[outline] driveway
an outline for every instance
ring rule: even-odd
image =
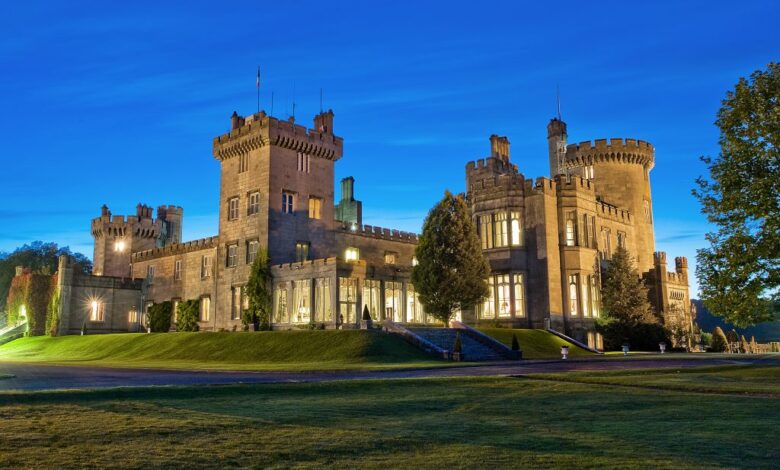
[[[553,372],[658,368],[679,368],[731,364],[749,364],[759,361],[751,358],[739,359],[727,358],[680,359],[534,361],[506,362],[473,366],[382,371],[269,372],[238,372],[117,368],[86,366],[71,366],[39,364],[0,362],[0,377],[7,373],[15,377],[0,379],[0,391],[27,390],[83,389],[119,387],[206,385],[300,382],[317,382],[341,380],[409,378],[506,376],[545,372]],[[760,360],[761,364],[780,364],[779,360]]]

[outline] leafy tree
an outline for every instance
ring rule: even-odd
[[[701,339],[701,343],[705,348],[710,347],[711,347],[713,339],[713,337],[712,333],[702,332],[700,334]]]
[[[180,301],[177,308],[177,317],[176,330],[180,332],[193,332],[199,330],[198,320],[199,312],[199,302],[196,298],[192,300]]]
[[[459,309],[474,306],[489,294],[486,280],[490,273],[490,267],[482,253],[476,228],[471,218],[471,214],[463,195],[453,195],[447,190],[443,199],[432,208],[425,220],[415,253],[418,263],[412,270],[412,282],[420,297],[420,301],[430,315],[448,325],[453,313]]]
[[[157,303],[150,306],[148,310],[148,324],[152,332],[167,332],[170,330],[172,319],[172,311],[173,304],[169,301],[164,301],[166,302]]]
[[[258,249],[256,257],[251,267],[250,276],[246,286],[246,292],[249,302],[248,309],[242,313],[242,322],[245,328],[250,324],[254,324],[256,330],[269,330],[272,307],[272,275],[269,256],[266,247]]]
[[[738,326],[743,327],[774,319],[780,297],[780,196],[780,63],[769,63],[766,70],[754,71],[749,80],[741,77],[733,91],[728,92],[717,117],[716,124],[720,129],[720,153],[716,158],[702,157],[702,161],[709,166],[709,178],[697,178],[698,190],[692,191],[702,204],[702,211],[717,228],[715,232],[705,235],[710,246],[697,251],[697,270],[703,301],[711,312]]]
[[[723,331],[720,327],[715,327],[712,333],[712,340],[710,348],[712,352],[726,352],[728,348],[728,341]]]

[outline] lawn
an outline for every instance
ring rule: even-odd
[[[303,331],[264,332],[124,334],[23,338],[0,346],[0,361],[43,362],[109,366],[237,370],[299,370],[381,369],[456,365],[456,363],[439,360],[423,353],[395,335],[357,330]]]
[[[522,350],[524,359],[561,359],[561,354],[560,347],[566,345],[570,347],[569,354],[570,358],[575,358],[588,357],[593,358],[598,356],[591,352],[574,345],[544,330],[538,329],[519,329],[497,328],[479,328],[480,331],[511,347],[512,339],[513,334],[517,335],[521,351]]]
[[[0,468],[53,468],[74,467],[111,468],[219,468],[240,467],[271,468],[318,467],[351,468],[528,468],[551,467],[590,468],[775,468],[780,455],[773,433],[780,425],[777,397],[682,392],[521,378],[390,380],[319,383],[0,394]],[[748,389],[763,376],[777,377],[777,369],[739,367],[739,374],[755,375]],[[730,374],[734,366],[698,372],[700,376]],[[641,386],[642,378],[629,372],[632,381]]]

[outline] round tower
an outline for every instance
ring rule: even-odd
[[[175,205],[164,205],[157,208],[157,218],[162,222],[163,234],[162,232],[158,245],[165,246],[181,243],[182,239],[183,208]]]
[[[553,178],[558,175],[565,174],[565,167],[564,163],[566,151],[567,135],[567,128],[566,123],[558,118],[554,118],[549,123],[547,127],[548,139],[548,147],[550,170],[550,177]]]
[[[649,174],[654,164],[654,147],[644,140],[613,138],[608,141],[604,139],[584,142],[567,146],[564,165],[569,174],[578,175],[591,180],[595,183],[596,196],[601,201],[630,211],[635,232],[633,244],[636,248],[637,266],[642,273],[653,268],[653,254],[655,250],[652,211],[652,203]]]
[[[156,242],[160,235],[161,229],[161,221],[152,219],[152,207],[138,204],[136,216],[114,216],[105,204],[102,208],[101,216],[92,220],[91,229],[94,240],[93,267],[93,274],[101,276],[130,277],[131,273],[130,269],[131,253],[155,248]]]

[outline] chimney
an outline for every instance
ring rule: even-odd
[[[506,162],[510,161],[509,160],[509,154],[510,142],[506,136],[499,136],[494,134],[490,136],[491,148],[491,157],[500,159]]]

